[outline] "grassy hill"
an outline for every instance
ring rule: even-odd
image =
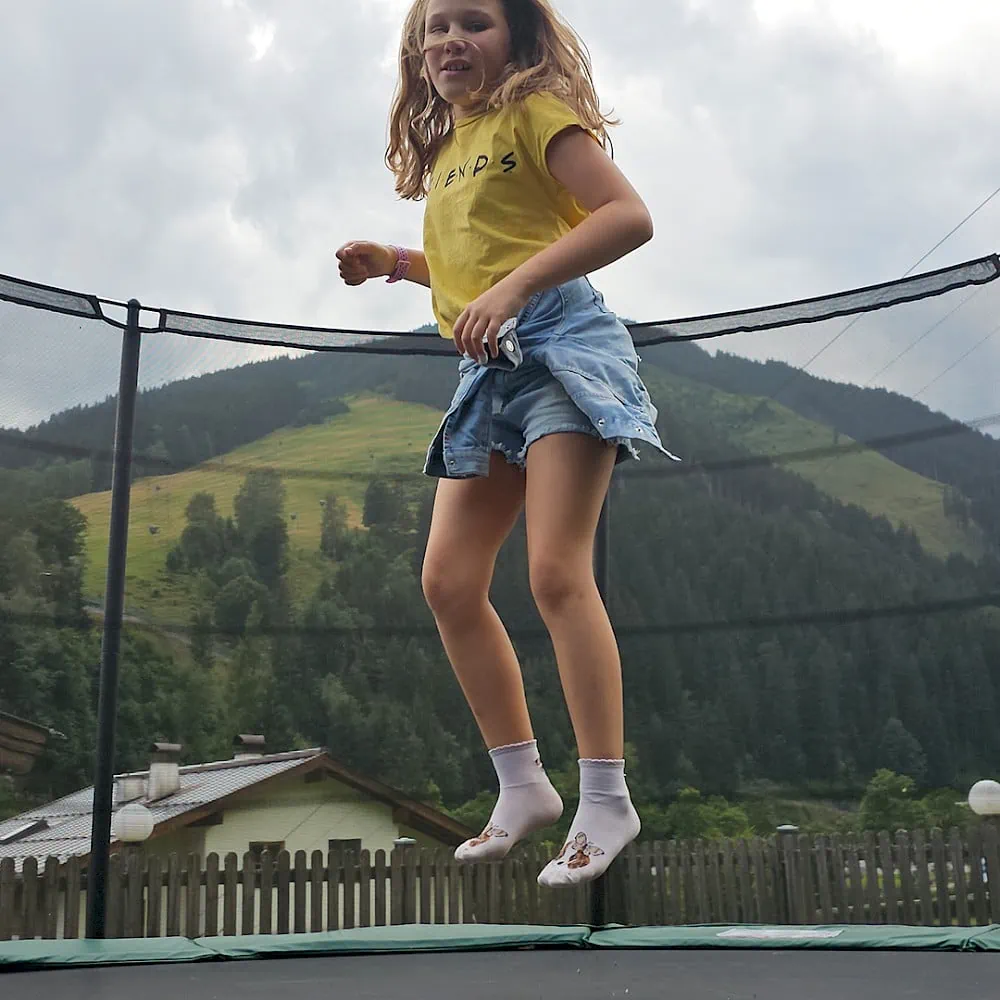
[[[677,374],[730,393],[774,399],[805,418],[861,441],[887,440],[875,449],[893,462],[958,491],[964,497],[968,517],[980,527],[987,551],[1000,554],[1000,440],[981,429],[974,429],[907,396],[881,388],[866,387],[820,378],[777,360],[755,361],[720,350],[711,355],[692,344],[672,343],[645,350],[644,356]],[[890,441],[895,436],[917,435],[928,431],[927,438],[911,438],[904,444]]]
[[[945,517],[942,485],[902,469],[885,457],[842,453],[829,459],[714,474],[634,479],[615,497],[615,615],[628,676],[629,740],[636,746],[636,776],[650,802],[666,801],[684,782],[712,794],[774,798],[765,788],[778,788],[787,802],[755,805],[765,829],[787,820],[818,825],[882,765],[935,786],[974,781],[999,754],[994,691],[1000,691],[1000,634],[977,614],[884,614],[879,609],[916,601],[960,598],[995,586],[992,564],[932,558],[912,539],[890,531],[885,520],[910,525],[932,553],[975,552],[976,538]],[[427,622],[407,525],[374,538],[352,537],[333,562],[318,552],[323,499],[332,493],[345,502],[356,526],[371,472],[406,473],[430,490],[418,472],[455,367],[412,364],[398,380],[380,371],[341,376],[348,396],[334,395],[320,368],[301,367],[285,380],[299,395],[283,409],[267,390],[252,398],[265,429],[249,418],[245,395],[204,384],[172,412],[208,450],[186,455],[170,445],[168,425],[151,424],[145,469],[166,452],[176,474],[137,481],[132,509],[127,609],[178,654],[153,655],[132,628],[122,716],[136,755],[154,731],[189,746],[214,746],[224,732],[265,732],[277,747],[322,743],[342,748],[347,765],[421,795],[434,784],[453,807],[488,788],[490,764],[434,634],[397,636],[387,628]],[[196,492],[211,492],[225,517],[250,470],[284,470],[291,564],[285,579],[296,607],[270,607],[293,632],[286,640],[233,642],[182,635],[195,609],[213,612],[215,625],[226,626],[227,603],[195,573],[166,574],[167,555],[185,528],[185,509]],[[818,418],[648,362],[642,371],[661,410],[665,438],[689,463],[837,444],[836,431]],[[557,768],[573,767],[577,751],[548,642],[518,642],[534,712]],[[57,657],[28,628],[16,628],[14,661],[37,697],[76,677],[72,665],[92,663],[95,645]],[[505,622],[535,625],[520,525],[517,544],[505,551],[492,595]],[[75,499],[89,520],[87,596],[101,600],[110,500],[106,492]],[[850,628],[831,620],[744,627],[745,618],[857,607],[873,614]],[[38,566],[12,546],[0,549],[4,569]],[[834,801],[795,810],[808,788]],[[670,463],[647,454],[640,469],[669,473]],[[262,546],[252,549],[263,576],[272,567]],[[375,627],[351,634],[355,616],[368,616]],[[75,717],[56,726],[67,733],[85,732]],[[44,542],[46,507],[31,524]],[[808,480],[856,506],[846,510]],[[315,586],[320,578],[335,580],[335,593]],[[250,531],[250,544],[269,536]]]
[[[185,527],[185,509],[192,496],[200,491],[214,494],[220,515],[231,515],[233,499],[250,469],[268,467],[291,472],[284,478],[293,570],[289,577],[304,589],[315,576],[312,570],[320,536],[321,500],[332,492],[346,503],[352,523],[359,525],[368,472],[419,474],[425,449],[442,416],[428,407],[367,395],[347,399],[351,411],[316,426],[278,431],[202,466],[172,475],[139,479],[133,484],[130,510],[127,597],[129,611],[154,609],[156,621],[188,622],[191,600],[185,583],[171,580],[164,571],[165,558]],[[87,568],[83,589],[88,598],[101,599],[105,582],[111,494],[104,492],[74,498],[73,503],[88,518]]]
[[[955,552],[977,560],[985,551],[981,531],[973,524],[966,527],[944,515],[943,502],[946,486],[906,469],[873,450],[843,452],[828,457],[790,462],[786,467],[814,484],[817,488],[843,502],[855,504],[874,516],[885,516],[894,526],[907,525],[913,529],[927,552],[942,559]],[[772,400],[726,392],[680,376],[656,373],[663,387],[653,398],[663,401],[663,408],[675,406],[722,429],[734,441],[755,454],[768,455],[850,445],[852,439],[824,425],[805,418]]]
[[[127,595],[129,610],[146,612],[158,622],[187,623],[192,599],[188,580],[171,578],[164,570],[166,557],[184,529],[186,504],[197,491],[213,493],[222,516],[231,515],[233,499],[250,468],[285,469],[292,569],[289,575],[298,594],[308,593],[317,581],[322,499],[332,492],[346,503],[352,523],[358,524],[369,472],[418,474],[427,445],[440,420],[440,410],[365,393],[348,399],[350,411],[316,426],[280,430],[203,465],[174,475],[139,479],[133,484],[130,520]],[[967,528],[944,516],[942,500],[945,487],[902,467],[873,451],[792,463],[789,468],[835,498],[914,529],[926,551],[941,558],[957,552],[974,558],[982,553],[982,540],[975,526]],[[848,443],[849,439],[774,402],[727,392],[651,367],[645,373],[661,411],[677,410],[690,418],[707,421],[755,454],[772,454]],[[88,519],[86,596],[100,602],[105,582],[110,495],[106,492],[77,497],[73,502]]]

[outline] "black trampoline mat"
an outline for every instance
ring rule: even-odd
[[[104,967],[0,974],[0,995],[5,1000],[294,1000],[464,1000],[537,1000],[552,998],[571,1000],[664,1000],[900,1000],[923,997],[948,1000],[995,1000],[1000,994],[1000,953],[805,951],[558,951],[552,950],[298,958],[168,965]]]

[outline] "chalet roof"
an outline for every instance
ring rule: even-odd
[[[155,825],[153,837],[194,823],[223,809],[230,800],[252,788],[296,774],[324,773],[393,808],[399,822],[447,844],[458,844],[472,834],[467,828],[435,808],[414,800],[395,789],[352,771],[332,758],[324,747],[298,751],[234,759],[179,767],[180,787],[177,792],[155,802],[139,799],[152,813]],[[93,786],[0,822],[0,861],[12,856],[19,871],[24,857],[37,857],[40,863],[51,855],[61,861],[89,856],[92,825]],[[148,778],[148,771],[119,774],[118,778]]]

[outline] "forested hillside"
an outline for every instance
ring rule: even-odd
[[[137,463],[137,475],[179,471],[257,440],[279,428],[318,423],[337,412],[337,399],[348,393],[377,390],[400,400],[443,407],[453,388],[455,362],[450,359],[320,353],[297,360],[279,359],[185,380],[140,394],[134,448],[145,460]],[[950,514],[978,525],[990,550],[1000,553],[1000,441],[981,432],[964,428],[923,405],[894,393],[822,380],[778,362],[760,363],[720,352],[712,356],[694,344],[676,343],[642,349],[646,364],[738,396],[774,399],[796,413],[858,442],[927,432],[920,440],[877,447],[886,458],[931,480],[953,487],[948,497]],[[110,484],[110,452],[114,423],[114,400],[64,411],[26,432],[4,430],[0,435],[0,488],[23,498],[46,496],[68,497],[107,489]],[[670,416],[670,394],[658,399],[665,417]],[[950,426],[956,433],[939,433]]]
[[[761,464],[724,423],[706,419],[705,402],[676,392],[675,379],[648,363],[643,370],[654,398],[678,400],[661,408],[661,430],[675,451],[708,464],[693,472],[648,454],[640,465],[619,475],[614,491],[611,607],[625,660],[630,775],[653,830],[659,810],[685,785],[730,796],[769,782],[790,789],[847,798],[857,794],[879,766],[908,774],[925,787],[962,785],[993,770],[1000,755],[1000,630],[992,611],[883,614],[878,610],[997,592],[1000,575],[995,559],[933,558],[911,531],[823,493],[793,470]],[[157,570],[190,603],[173,639],[137,622],[126,629],[118,766],[142,766],[150,738],[184,742],[187,760],[226,754],[232,732],[264,731],[272,747],[324,744],[348,764],[453,809],[470,809],[493,780],[475,728],[435,636],[418,584],[433,485],[417,476],[400,481],[372,476],[358,496],[362,524],[347,516],[348,487],[326,480],[318,535],[298,532],[282,475],[263,468],[241,471],[239,489],[217,497],[208,487],[190,497],[176,539]],[[51,464],[25,468],[15,447],[0,508],[0,706],[65,733],[34,779],[36,793],[54,794],[79,785],[91,771],[99,638],[82,614],[86,526],[75,507],[55,499],[84,467]],[[271,362],[150,392],[141,399],[142,448],[162,448],[164,464],[191,464],[166,430],[185,412],[209,445],[248,443],[280,425],[294,434],[351,434],[350,395],[365,387],[440,407],[452,390],[453,362],[321,355],[297,361]],[[538,734],[549,766],[570,771],[576,755],[552,657],[528,591],[523,534],[519,527],[499,561],[494,597],[521,654]],[[29,434],[99,450],[110,442],[99,430],[112,408],[104,406],[60,416]],[[813,623],[767,625],[759,619],[792,615],[817,618]],[[398,437],[407,435],[414,417],[400,406]],[[865,612],[843,620],[815,615],[840,610]],[[418,470],[423,440],[414,446],[413,467]],[[391,422],[394,403],[386,399],[383,419]]]
[[[877,449],[893,461],[931,479],[953,486],[967,502],[969,515],[981,526],[995,549],[1000,553],[1000,440],[979,431],[964,429],[959,433],[936,433],[950,424],[957,432],[959,425],[922,404],[894,392],[829,381],[804,374],[782,362],[771,361],[763,363],[720,352],[712,356],[691,344],[670,344],[643,350],[644,356],[674,372],[734,393],[773,398],[801,415],[824,424],[856,440],[874,440],[927,432],[923,439],[905,443],[883,445]]]

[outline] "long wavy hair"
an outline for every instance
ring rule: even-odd
[[[621,123],[601,113],[592,75],[590,59],[586,46],[572,28],[555,11],[548,0],[501,0],[511,35],[511,58],[490,94],[481,88],[476,110],[483,111],[508,106],[535,92],[550,92],[560,97],[575,111],[584,126],[592,130],[604,148],[611,144],[607,129]],[[435,91],[426,66],[425,21],[429,0],[415,0],[405,20],[400,49],[400,72],[389,120],[389,140],[385,160],[396,179],[395,190],[405,200],[420,200],[427,195],[434,160],[454,127],[454,108]]]

